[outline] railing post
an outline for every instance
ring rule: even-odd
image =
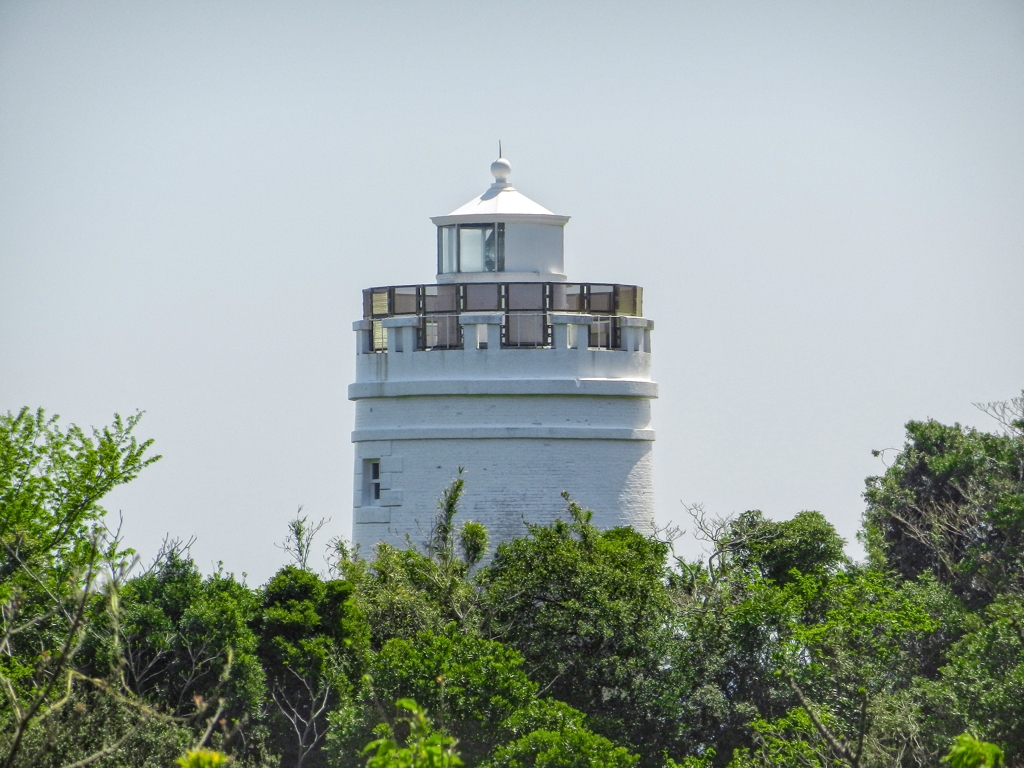
[[[553,330],[552,348],[557,349],[570,349],[570,334],[569,329],[571,325],[576,328],[576,348],[579,348],[580,333],[585,334],[583,348],[587,349],[589,326],[593,321],[593,316],[568,313],[552,313],[550,317]]]
[[[420,316],[398,316],[384,319],[382,324],[387,334],[388,352],[413,353],[416,349],[416,330],[420,323]]]
[[[580,315],[572,315],[573,320],[571,324],[575,327],[576,338],[575,339],[575,349],[581,351],[587,351],[589,348],[589,339],[590,327],[594,321],[594,316],[590,315],[578,314]]]
[[[478,342],[477,327],[482,325],[487,327],[487,349],[497,351],[501,349],[501,327],[504,315],[500,312],[484,312],[482,313],[462,313],[459,317],[459,321],[463,328],[464,348],[480,349]],[[467,329],[472,327],[472,345],[467,344],[471,334]]]
[[[497,350],[501,350],[501,334],[502,326],[501,317],[499,314],[497,323],[487,323],[486,328],[488,351]]]
[[[638,317],[619,317],[621,338],[621,349],[630,352],[635,352],[644,351],[644,339],[647,334],[646,327],[649,321],[644,318]]]
[[[372,320],[361,320],[353,322],[352,327],[356,334],[356,346],[357,354],[369,354],[371,349]]]

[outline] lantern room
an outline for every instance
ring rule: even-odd
[[[437,227],[437,283],[450,283],[511,281],[522,282],[564,282],[563,228],[570,217],[554,214],[517,191],[508,181],[512,166],[506,158],[499,158],[491,164],[491,172],[495,180],[483,194],[445,216],[432,217],[432,221]]]

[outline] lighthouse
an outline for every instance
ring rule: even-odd
[[[501,156],[490,165],[494,181],[485,192],[449,214],[431,218],[437,232],[435,284],[381,286],[363,290],[363,318],[353,324],[357,342],[356,379],[347,392],[355,403],[353,541],[367,554],[377,542],[423,544],[430,530],[441,494],[462,467],[465,486],[459,517],[486,524],[493,544],[526,534],[525,522],[548,524],[564,513],[563,490],[593,512],[592,523],[601,528],[629,525],[645,533],[653,529],[651,400],[658,394],[650,375],[652,321],[643,318],[640,286],[569,281],[565,273],[563,243],[568,216],[554,214],[510,185],[511,163]]]

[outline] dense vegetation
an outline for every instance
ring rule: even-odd
[[[219,765],[228,757],[238,766],[690,766],[938,766],[943,757],[953,767],[1024,764],[1024,397],[987,409],[1000,423],[993,433],[930,421],[908,423],[906,442],[881,476],[868,478],[863,533],[867,562],[851,562],[835,529],[816,511],[776,523],[754,510],[724,520],[691,508],[694,528],[706,545],[706,556],[693,562],[673,555],[671,531],[650,538],[628,528],[599,531],[588,513],[567,497],[565,518],[549,526],[527,525],[522,537],[489,550],[486,530],[456,514],[464,480],[456,478],[439,504],[428,540],[358,554],[337,539],[328,545],[328,568],[321,574],[310,564],[317,527],[300,516],[291,522],[285,547],[294,561],[257,589],[222,571],[204,577],[181,542],[170,541],[147,569],[106,525],[100,498],[159,458],[133,436],[137,416],[90,434],[26,409],[0,420],[0,767]]]

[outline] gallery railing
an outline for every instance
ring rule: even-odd
[[[363,290],[364,319],[372,322],[370,351],[378,352],[387,351],[387,336],[381,321],[390,317],[416,316],[420,319],[415,341],[419,350],[464,348],[464,330],[458,319],[462,312],[502,312],[501,345],[510,348],[548,348],[552,346],[551,313],[592,315],[589,336],[589,348],[616,349],[620,346],[620,318],[642,316],[642,287],[627,285],[583,283],[535,283],[468,283],[460,284],[384,286]]]
[[[446,313],[505,311],[534,312],[575,312],[599,315],[642,316],[642,288],[629,285],[581,283],[464,283],[462,284],[389,286],[370,288],[363,291],[363,318],[369,320],[395,316]]]

